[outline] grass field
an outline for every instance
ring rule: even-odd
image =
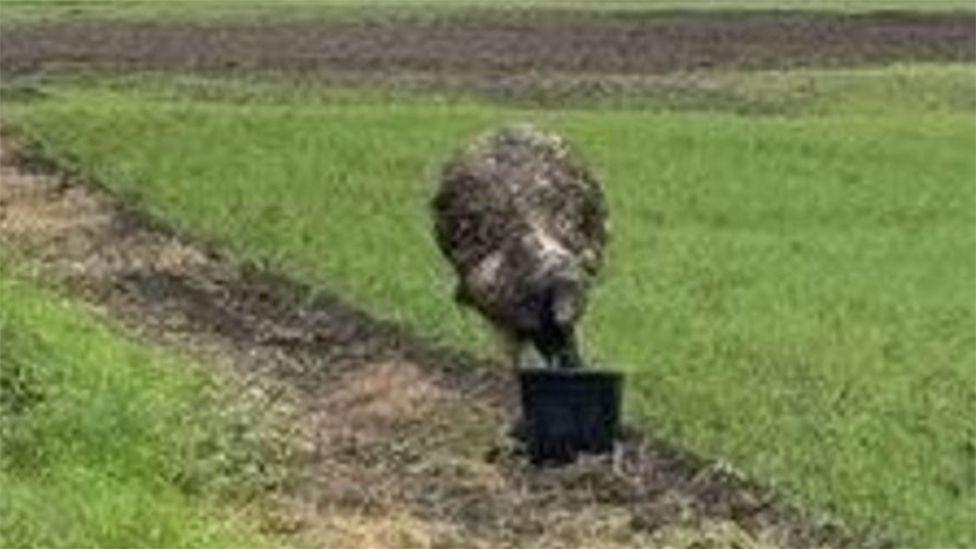
[[[657,434],[734,465],[816,509],[834,512],[859,526],[889,529],[914,545],[976,545],[971,518],[976,511],[975,409],[976,217],[972,67],[934,67],[903,69],[794,73],[826,90],[789,116],[743,116],[721,111],[520,109],[465,100],[443,102],[415,97],[403,102],[267,88],[246,94],[232,84],[215,84],[203,95],[198,86],[129,85],[126,91],[80,86],[50,88],[45,98],[7,104],[4,119],[42,145],[46,153],[91,175],[120,195],[189,233],[214,241],[236,255],[344,295],[382,317],[404,322],[431,338],[488,353],[481,327],[451,304],[449,276],[431,242],[426,208],[439,162],[461,141],[501,121],[532,120],[574,139],[607,182],[613,224],[609,271],[587,322],[589,355],[632,373],[629,413]]]
[[[9,255],[0,249],[0,390],[0,538],[4,547],[232,547],[265,546],[272,541],[258,534],[240,505],[229,505],[221,482],[246,492],[252,480],[236,466],[246,461],[249,449],[236,440],[220,385],[201,370],[187,367],[186,360],[125,340],[92,313],[29,280]]]

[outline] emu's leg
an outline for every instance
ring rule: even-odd
[[[581,357],[579,352],[573,327],[569,326],[564,327],[552,326],[547,329],[541,331],[534,337],[533,342],[545,360],[546,366],[556,369],[577,369],[583,366]]]
[[[554,358],[554,366],[561,369],[579,369],[583,367],[583,362],[579,350],[574,328],[571,326],[562,329],[563,336]]]

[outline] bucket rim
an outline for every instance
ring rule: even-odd
[[[578,369],[570,370],[562,369],[558,370],[554,369],[535,368],[531,369],[522,369],[517,371],[518,378],[552,378],[563,379],[567,378],[572,379],[622,379],[625,375],[624,371],[614,370],[596,370]]]

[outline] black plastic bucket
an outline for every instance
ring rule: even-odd
[[[606,453],[611,451],[618,432],[623,375],[617,372],[577,370],[527,370],[519,372],[521,391],[524,433],[531,461],[535,464],[564,464],[574,461],[579,453]]]

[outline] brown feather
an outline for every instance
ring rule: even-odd
[[[599,182],[561,138],[524,125],[507,127],[482,137],[445,164],[438,191],[432,202],[435,236],[439,247],[458,275],[458,294],[499,328],[521,339],[539,339],[539,331],[548,329],[553,322],[571,330],[585,310],[587,291],[602,268],[607,237],[605,200]]]

